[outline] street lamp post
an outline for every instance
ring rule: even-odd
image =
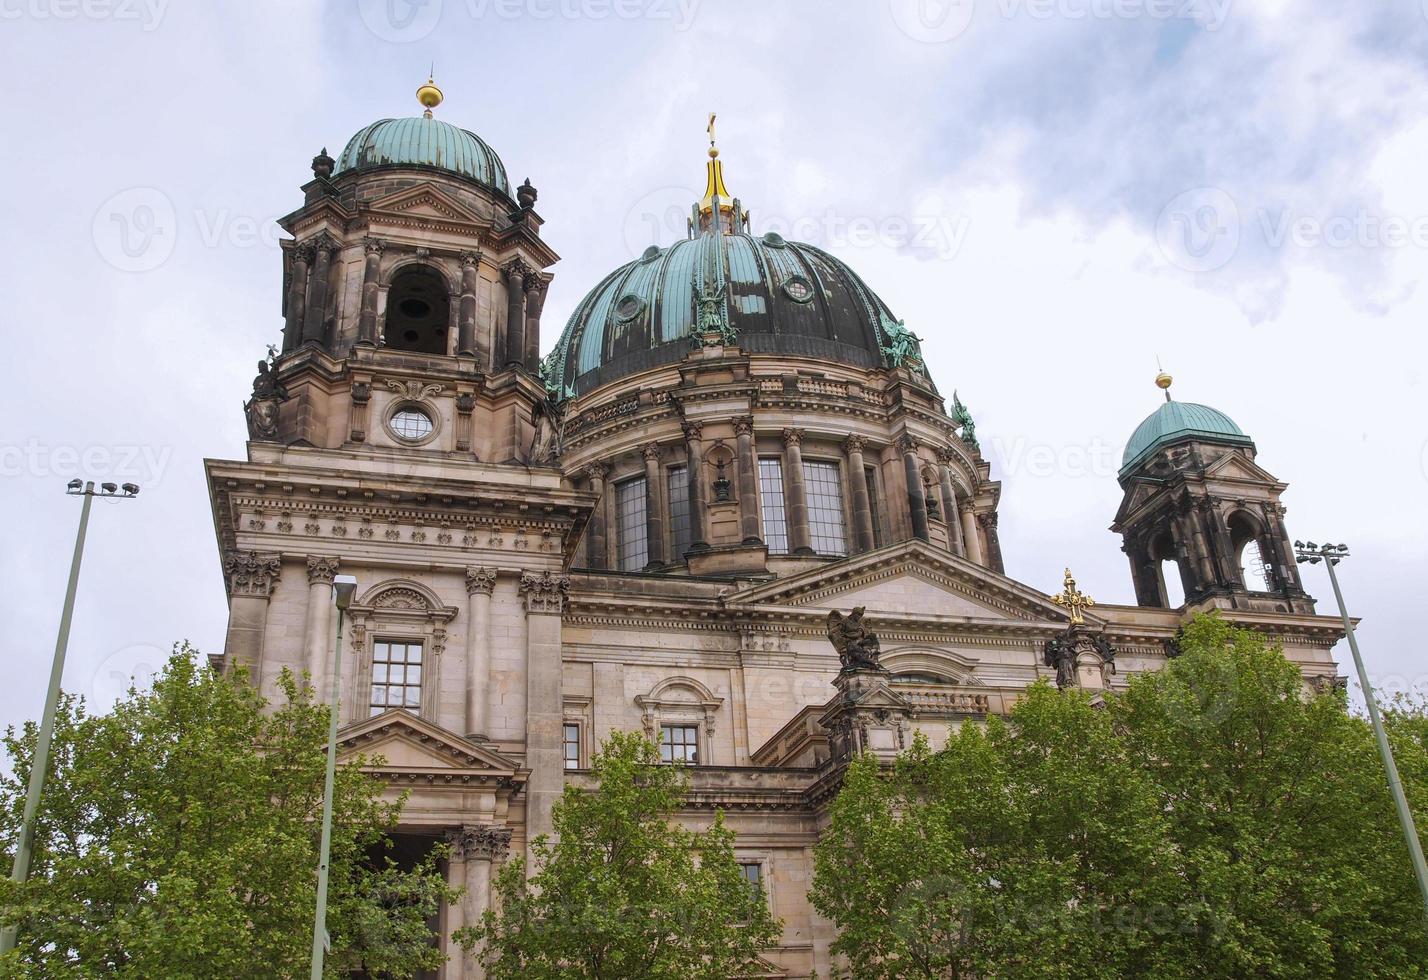
[[[1294,541],[1296,558],[1299,563],[1319,564],[1322,560],[1327,568],[1361,686],[1397,813],[1408,847],[1424,905],[1425,923],[1428,924],[1428,867],[1382,721],[1374,692],[1368,678],[1335,571],[1335,566],[1350,554],[1347,545],[1318,545],[1313,542]]]
[[[316,907],[312,946],[311,980],[323,980],[324,956],[328,940],[325,922],[326,918],[338,728],[341,667],[342,634],[344,614],[349,607],[357,585],[355,577],[348,575],[339,575],[333,581],[334,601],[338,612],[330,690],[329,723]]]
[[[27,880],[32,856],[34,827],[46,774],[79,576],[92,501],[97,496],[109,499],[132,499],[140,492],[137,484],[125,483],[120,487],[106,481],[97,492],[93,483],[74,479],[67,485],[67,494],[84,498],[82,506],[53,660],[47,695],[30,771],[26,801],[12,866],[11,881],[21,884]],[[0,932],[0,955],[13,950],[17,941],[19,923],[9,923]]]

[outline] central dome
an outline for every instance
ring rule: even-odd
[[[622,266],[603,279],[577,306],[546,366],[546,385],[560,397],[581,393],[649,368],[680,360],[712,333],[720,334],[723,342],[754,354],[776,353],[829,360],[863,368],[878,368],[919,357],[917,343],[879,298],[845,263],[813,245],[789,241],[772,232],[759,237],[710,225],[703,233],[665,248],[651,246],[639,259]]]
[[[491,147],[472,132],[427,116],[378,120],[358,131],[348,142],[338,158],[335,168],[335,174],[389,167],[428,167],[448,172],[477,182],[509,198],[511,193],[504,164]]]

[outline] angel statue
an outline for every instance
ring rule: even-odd
[[[881,671],[879,638],[864,625],[865,606],[855,607],[846,618],[836,610],[830,611],[827,622],[828,636],[839,655],[843,672],[868,671]]]

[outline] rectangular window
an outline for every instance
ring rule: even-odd
[[[866,484],[874,536],[874,547],[881,547],[886,543],[886,539],[877,489],[876,470],[872,467],[865,467]]]
[[[693,725],[662,725],[660,736],[660,751],[662,762],[681,762],[689,764],[696,764],[698,760],[698,728]]]
[[[616,498],[618,525],[618,566],[620,570],[635,571],[643,569],[648,563],[648,530],[646,510],[646,478],[641,477],[619,484],[616,488]]]
[[[667,472],[668,501],[670,514],[670,524],[673,549],[671,561],[677,562],[682,560],[692,544],[691,519],[689,504],[689,469],[685,466],[671,466]]]
[[[756,894],[762,890],[762,864],[757,862],[741,862],[739,866],[741,875],[752,891]]]
[[[420,710],[423,661],[422,643],[379,640],[373,644],[372,681],[369,701],[370,715],[374,716],[396,707],[416,713]]]
[[[761,457],[758,461],[759,484],[762,512],[764,540],[770,554],[787,554],[789,549],[784,499],[782,461],[779,457]]]
[[[808,505],[811,546],[820,555],[846,555],[846,522],[843,503],[839,463],[804,461],[803,468]]]
[[[567,723],[563,727],[563,756],[565,769],[580,769],[580,725]]]

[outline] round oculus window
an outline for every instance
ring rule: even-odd
[[[645,302],[641,297],[631,294],[627,294],[619,300],[615,308],[616,315],[620,322],[628,322],[638,317],[645,310]]]
[[[813,297],[814,293],[813,288],[807,280],[801,277],[793,277],[784,283],[783,290],[788,297],[799,303],[808,303]]]
[[[420,441],[432,433],[434,426],[432,419],[425,411],[417,408],[404,408],[393,414],[389,421],[389,427],[400,438],[410,441]]]

